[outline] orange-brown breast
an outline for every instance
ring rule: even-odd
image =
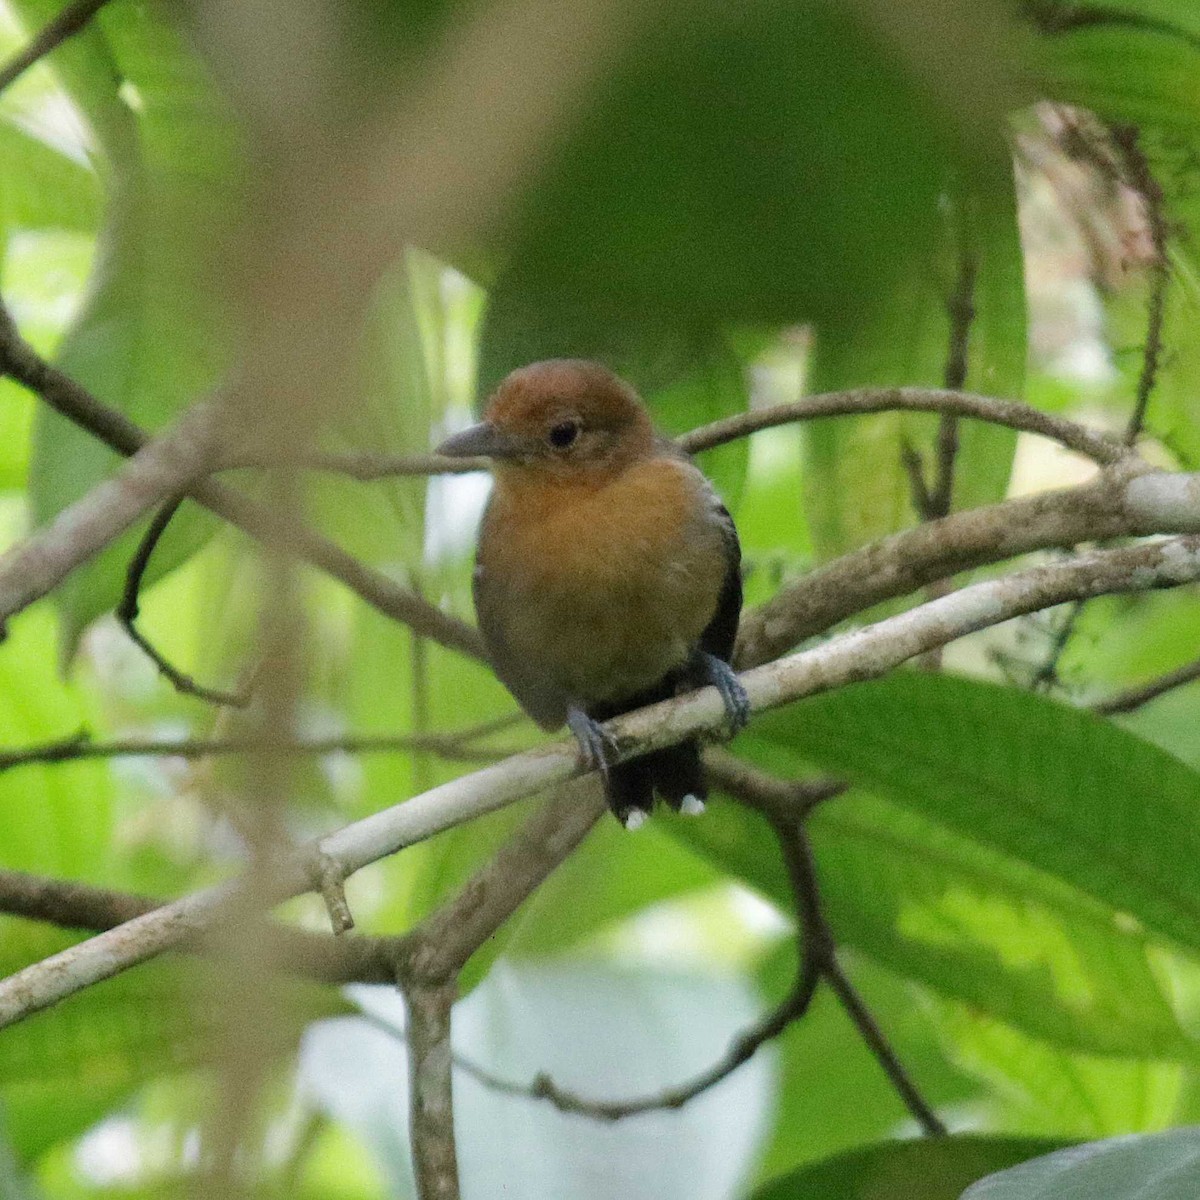
[[[500,473],[481,536],[479,562],[496,602],[487,622],[497,629],[510,670],[585,704],[620,699],[654,685],[688,658],[715,612],[727,567],[727,550],[706,479],[688,461],[667,457],[642,460],[609,481],[553,487],[523,482],[519,475]]]

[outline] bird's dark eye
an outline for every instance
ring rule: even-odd
[[[568,420],[559,423],[552,427],[549,433],[549,440],[552,446],[558,449],[566,449],[574,443],[580,431],[580,423],[575,420]]]

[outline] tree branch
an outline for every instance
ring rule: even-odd
[[[1127,181],[1141,198],[1153,250],[1149,296],[1147,303],[1147,329],[1134,405],[1125,434],[1125,443],[1133,446],[1143,429],[1150,398],[1155,386],[1163,349],[1162,339],[1167,291],[1170,283],[1170,269],[1168,253],[1168,232],[1163,191],[1140,144],[1139,129],[1132,125],[1111,126],[1110,135],[1121,157]]]
[[[182,502],[183,496],[175,496],[163,505],[150,524],[128,566],[124,591],[116,612],[117,618],[130,638],[154,664],[158,671],[179,692],[219,706],[244,707],[249,703],[252,690],[253,674],[244,691],[230,692],[204,686],[174,666],[137,628],[136,621],[140,611],[139,594],[144,574],[153,551]]]
[[[1092,705],[1093,711],[1106,715],[1129,713],[1138,709],[1170,691],[1200,679],[1200,658],[1146,683],[1115,694]]]
[[[23,50],[19,52],[0,68],[0,92],[4,91],[30,67],[45,57],[65,41],[84,28],[108,0],[76,0],[45,26],[38,33]]]
[[[945,388],[904,387],[900,388],[861,388],[813,395],[782,405],[749,411],[702,426],[679,437],[678,444],[689,453],[699,453],[769,428],[813,420],[896,411],[917,411],[970,418],[1046,437],[1103,465],[1112,465],[1129,456],[1131,451],[1118,440],[1077,423],[1048,414],[1023,403],[987,397]],[[390,455],[373,452],[317,452],[288,460],[270,451],[239,450],[221,460],[220,469],[287,466],[342,474],[363,482],[394,477],[468,473],[488,469],[487,459],[455,459],[432,455]]]
[[[455,979],[439,984],[419,983],[400,977],[400,986],[405,998],[408,1018],[406,1039],[409,1063],[409,1124],[413,1163],[420,1200],[457,1200],[460,1195],[455,1141],[452,1089],[451,1012],[458,988]]]
[[[1164,533],[1200,531],[1200,475],[1152,471],[1132,461],[1100,473],[1094,480],[1075,488],[1043,493],[961,512],[906,530],[838,558],[781,589],[771,601],[743,615],[736,654],[737,663],[752,667],[778,657],[806,638],[822,633],[840,621],[882,602],[904,596],[955,574],[1038,550],[1075,546],[1082,542]]]
[[[17,749],[0,750],[0,772],[28,765],[126,757],[175,757],[187,760],[261,752],[265,750],[297,756],[320,756],[338,753],[355,755],[377,753],[412,752],[430,753],[455,762],[492,762],[518,752],[500,747],[478,747],[472,743],[523,721],[521,714],[511,714],[460,730],[420,735],[341,735],[297,740],[279,746],[254,737],[202,738],[173,741],[139,739],[93,742],[84,730],[61,739]]]
[[[753,711],[765,710],[848,683],[875,678],[924,651],[1020,615],[1082,596],[1170,587],[1200,579],[1200,538],[1183,537],[1091,553],[976,584],[874,624],[833,638],[823,645],[749,671],[742,677]],[[337,864],[344,878],[372,862],[451,827],[563,781],[579,771],[575,746],[557,741],[447,783],[325,836],[303,853],[281,861],[270,879],[260,881],[255,894],[273,903],[311,889],[306,858],[318,851]],[[192,937],[220,919],[223,908],[244,886],[235,881],[193,894],[23,970],[0,982],[0,1028]],[[618,759],[673,744],[692,734],[716,735],[726,727],[725,709],[714,688],[705,688],[615,719],[608,727],[618,748]]]
[[[303,525],[214,480],[194,482],[209,469],[208,459],[191,445],[190,438],[209,451],[218,437],[219,405],[193,406],[179,422],[190,437],[177,439],[168,434],[164,450],[151,450],[149,435],[118,412],[102,404],[83,387],[40,357],[19,335],[9,315],[0,304],[0,371],[35,393],[57,411],[119,453],[132,457],[145,445],[159,485],[136,493],[129,488],[121,500],[128,524],[169,496],[184,491],[210,510],[266,544],[300,558],[332,575],[379,612],[412,628],[417,633],[477,659],[484,657],[478,632],[357,559]],[[0,615],[14,613],[34,599],[28,584],[9,598],[22,579],[12,556],[30,553],[38,534],[1,560],[9,570],[0,571]],[[50,528],[54,528],[69,514],[89,514],[113,479],[94,488],[89,505],[88,497],[62,512]],[[66,565],[67,572],[85,559],[73,557]]]

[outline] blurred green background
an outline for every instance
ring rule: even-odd
[[[597,356],[634,381],[668,432],[814,391],[875,384],[943,384],[963,261],[975,275],[966,386],[1122,431],[1133,407],[1154,272],[1152,232],[1106,131],[1131,122],[1162,190],[1171,268],[1161,362],[1147,420],[1147,455],[1166,466],[1199,467],[1200,12],[1190,0],[728,3],[670,0],[632,21],[541,158],[471,244],[416,246],[382,268],[357,356],[356,388],[324,413],[328,447],[420,453],[463,424],[506,370],[540,356]],[[1182,689],[1117,722],[1080,713],[1079,705],[1200,653],[1200,600],[1189,590],[1090,602],[1062,639],[1066,612],[1023,619],[952,647],[945,675],[909,673],[757,719],[733,749],[779,775],[839,771],[856,785],[811,822],[830,918],[849,969],[913,1076],[961,1139],[916,1147],[903,1108],[830,996],[744,1071],[685,1110],[604,1127],[462,1081],[458,1127],[466,1194],[473,1197],[905,1197],[954,1198],[975,1178],[1065,1142],[1199,1123],[1200,917],[1200,688]],[[164,426],[236,364],[238,336],[210,260],[240,224],[256,150],[245,63],[235,73],[203,33],[215,7],[112,0],[83,32],[0,96],[0,288],[24,335],[103,399],[152,429]],[[785,989],[792,968],[789,895],[770,831],[754,814],[718,799],[701,823],[658,818],[634,839],[608,821],[470,965],[455,1034],[462,1053],[515,1080],[546,1070],[581,1093],[615,1099],[679,1081],[718,1057],[732,1035]],[[0,1034],[0,1196],[108,1200],[185,1196],[205,1164],[204,1115],[222,1102],[205,968],[175,959],[139,968]],[[227,763],[160,756],[0,771],[0,866],[174,897],[237,870],[236,773]],[[410,1195],[399,1043],[352,1014],[360,1007],[400,1022],[391,995],[278,982],[289,1010],[245,1153],[250,1195],[354,1200]],[[937,418],[890,414],[772,430],[701,457],[742,531],[749,602],[759,603],[818,563],[917,521],[902,448],[932,457]],[[15,621],[0,649],[0,747],[14,748],[88,729],[96,739],[236,734],[243,719],[173,693],[112,621],[136,530]],[[322,735],[452,731],[513,711],[513,702],[485,668],[413,636],[320,577],[305,575],[303,732]],[[312,522],[363,559],[468,619],[472,536],[486,484],[474,477],[374,482],[314,478],[305,498]],[[203,680],[231,686],[249,663],[256,626],[254,549],[240,536],[185,509],[152,561],[141,624],[170,657]],[[391,103],[487,4],[354,0],[326,12],[328,89],[347,128]],[[9,381],[0,381],[0,545],[8,546],[109,474],[116,458]],[[402,932],[453,892],[530,809],[528,802],[420,844],[351,880],[350,899],[362,929]],[[300,767],[286,819],[298,837],[339,826],[464,771],[428,752],[314,757]],[[963,508],[1083,478],[1086,464],[1006,429],[964,424],[953,503]],[[75,939],[48,926],[0,917],[0,973],[17,970]],[[47,0],[1,0],[0,56],[17,50],[58,8]],[[503,750],[535,741],[525,723],[493,739]],[[251,61],[269,91],[290,64]],[[293,918],[321,928],[319,905],[296,902]]]

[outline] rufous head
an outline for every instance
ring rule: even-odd
[[[491,458],[498,475],[512,472],[549,479],[592,479],[615,474],[652,451],[655,435],[648,413],[634,389],[599,363],[580,359],[554,359],[531,364],[507,375],[487,404],[484,421],[446,440],[436,452],[455,457],[481,456]]]

